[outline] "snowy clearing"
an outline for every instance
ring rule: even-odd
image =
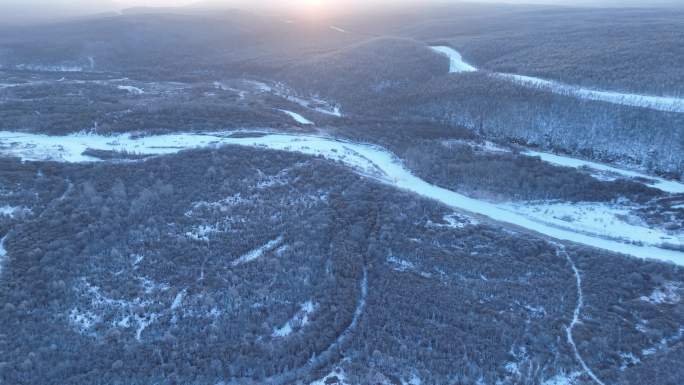
[[[289,320],[281,327],[274,330],[272,334],[273,337],[284,337],[289,336],[292,332],[301,328],[305,326],[309,323],[309,315],[315,311],[315,305],[312,301],[308,301],[300,305],[300,310]]]
[[[572,168],[587,168],[599,172],[594,175],[597,179],[606,179],[601,173],[607,173],[614,174],[631,179],[635,178],[648,180],[654,182],[646,184],[652,187],[656,188],[668,193],[679,194],[684,193],[684,183],[676,181],[652,176],[635,171],[618,168],[608,165],[596,162],[588,161],[571,157],[536,151],[524,151],[523,155],[540,158],[545,162],[560,166]]]
[[[311,383],[310,385],[349,385],[346,378],[346,375],[342,369],[337,368],[324,377],[318,380]]]
[[[0,206],[0,216],[7,216],[13,219],[17,212],[25,210],[29,210],[24,207],[18,207],[6,205],[2,206]]]
[[[591,89],[540,78],[515,74],[499,73],[493,73],[492,76],[529,88],[541,89],[545,91],[586,100],[598,101],[634,107],[646,108],[666,112],[684,112],[684,99],[672,97],[646,95]],[[432,50],[450,58],[450,73],[474,72],[479,70],[464,61],[461,54],[453,48],[445,46],[432,46]]]
[[[265,253],[274,249],[282,243],[284,238],[281,236],[276,239],[272,240],[261,246],[255,249],[248,252],[232,262],[232,266],[237,266],[254,261],[260,257]]]
[[[0,154],[16,156],[28,161],[50,160],[68,162],[85,162],[98,160],[82,155],[86,149],[110,150],[152,155],[173,154],[185,149],[220,146],[229,144],[298,152],[310,155],[319,155],[332,160],[339,161],[361,174],[401,189],[413,192],[421,196],[438,201],[453,208],[488,217],[497,221],[542,234],[555,239],[569,241],[641,258],[656,259],[684,265],[684,252],[662,248],[657,245],[638,243],[641,232],[648,232],[647,228],[641,227],[629,234],[623,234],[624,242],[584,233],[583,229],[577,229],[573,226],[558,227],[518,213],[500,205],[475,199],[431,184],[413,175],[393,154],[378,146],[355,143],[318,136],[275,134],[268,134],[258,137],[231,137],[232,132],[205,134],[174,134],[135,138],[127,134],[108,137],[88,134],[76,134],[62,137],[8,132],[0,132]]]
[[[297,113],[291,111],[285,110],[280,109],[279,111],[283,112],[289,116],[298,123],[304,125],[315,125],[315,123],[305,118],[301,115]]]
[[[675,305],[681,301],[680,288],[678,284],[674,282],[668,282],[662,286],[657,288],[652,292],[650,296],[642,296],[639,300],[653,304],[664,304]]]

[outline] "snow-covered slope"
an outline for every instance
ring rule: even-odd
[[[191,148],[207,147],[231,144],[299,152],[339,161],[360,173],[401,189],[410,191],[427,198],[436,200],[450,207],[485,216],[506,224],[542,234],[549,237],[639,257],[672,262],[684,266],[684,252],[663,248],[656,238],[646,237],[642,234],[649,234],[650,228],[636,226],[619,239],[611,239],[603,234],[588,232],[586,226],[574,226],[571,222],[561,227],[551,221],[514,210],[503,205],[479,200],[433,185],[413,175],[393,154],[378,146],[348,142],[325,137],[300,135],[268,134],[255,137],[234,137],[229,133],[197,134],[174,134],[135,138],[125,135],[109,137],[81,134],[60,137],[8,132],[0,132],[0,154],[13,155],[26,160],[51,160],[69,162],[95,161],[82,153],[87,149],[116,150],[142,154],[168,154]],[[618,228],[607,232],[621,232]],[[678,245],[676,241],[666,243]]]
[[[530,88],[536,88],[553,93],[575,97],[581,99],[597,101],[669,112],[684,112],[684,99],[680,98],[637,94],[591,89],[550,80],[516,74],[494,73],[493,76]],[[457,73],[478,71],[477,68],[465,62],[459,52],[450,47],[440,46],[433,46],[432,49],[440,54],[448,56],[450,60],[450,73]]]

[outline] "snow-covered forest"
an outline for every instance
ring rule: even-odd
[[[25,385],[255,385],[526,385],[681,384],[684,380],[684,137],[684,14],[681,9],[599,8],[422,2],[304,17],[262,8],[225,8],[212,2],[183,7],[141,8],[31,25],[0,25],[0,384]]]

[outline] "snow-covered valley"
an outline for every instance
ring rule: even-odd
[[[491,73],[492,76],[526,87],[538,89],[557,94],[564,95],[586,100],[598,101],[634,107],[644,108],[668,112],[684,113],[684,98],[636,94],[594,89],[524,75],[504,73]],[[480,70],[466,62],[458,51],[450,47],[444,46],[432,46],[432,50],[449,58],[450,62],[450,73],[474,72]]]
[[[243,132],[219,132],[207,134],[173,134],[143,137],[133,137],[129,135],[105,136],[86,134],[76,134],[62,137],[11,132],[0,132],[0,154],[15,156],[27,161],[89,162],[99,160],[83,153],[89,150],[116,151],[142,155],[155,155],[172,154],[186,149],[203,148],[225,145],[240,145],[286,151],[294,151],[338,161],[359,173],[400,189],[409,191],[459,210],[490,218],[518,229],[532,231],[554,239],[568,241],[641,258],[661,260],[684,266],[684,253],[664,246],[679,248],[684,244],[682,234],[671,234],[628,219],[621,210],[605,205],[596,205],[588,208],[544,204],[540,206],[501,204],[476,199],[430,184],[409,171],[397,157],[383,148],[374,145],[350,142],[321,136],[257,133],[250,135]]]

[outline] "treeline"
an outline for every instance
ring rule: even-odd
[[[205,83],[194,83],[173,89],[167,84],[145,85],[146,93],[141,95],[130,95],[127,91],[117,89],[116,83],[100,84],[96,81],[85,84],[50,81],[34,85],[0,89],[0,98],[5,97],[0,113],[0,130],[14,131],[18,130],[61,135],[83,131],[91,131],[102,133],[143,131],[153,133],[185,131],[203,131],[233,129],[252,127],[287,128],[295,125],[291,119],[274,108],[277,103],[284,104],[280,99],[269,100],[268,95],[259,95],[241,100],[237,92],[214,89]],[[296,109],[289,103],[282,108]]]

